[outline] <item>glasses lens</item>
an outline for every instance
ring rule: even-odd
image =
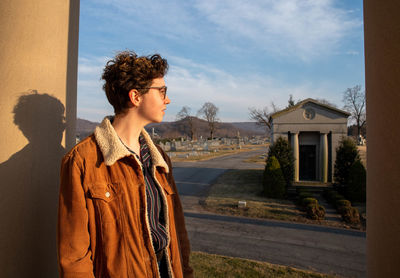
[[[167,91],[167,87],[165,86],[161,88],[160,91],[161,94],[163,99],[167,98],[166,97]]]

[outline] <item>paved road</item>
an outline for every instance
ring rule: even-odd
[[[206,161],[186,162],[174,162],[173,166],[177,168],[183,167],[185,168],[189,167],[196,168],[211,168],[232,169],[252,169],[256,168],[259,169],[263,169],[264,165],[260,164],[250,163],[243,162],[243,160],[258,155],[265,154],[267,149],[263,148],[261,149],[255,150],[247,152],[243,152],[214,158]]]
[[[366,268],[365,264],[366,244],[365,233],[356,231],[319,226],[269,220],[261,220],[238,217],[223,216],[204,212],[198,204],[200,196],[204,195],[209,185],[221,174],[228,169],[246,169],[264,166],[241,162],[246,158],[265,151],[260,150],[252,153],[242,153],[201,162],[184,162],[174,163],[174,174],[181,197],[185,212],[186,223],[193,250],[217,254],[253,259],[282,265],[286,265],[326,273],[336,274],[346,277],[366,277]]]
[[[338,229],[327,228],[322,226],[308,225],[278,221],[250,219],[246,218],[187,212],[185,214],[187,227],[193,250],[216,254],[252,259],[281,265],[285,265],[330,274],[337,274],[346,277],[366,277],[365,262],[365,233]]]

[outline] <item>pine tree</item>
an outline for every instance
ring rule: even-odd
[[[280,164],[285,181],[286,185],[286,188],[290,186],[293,181],[294,177],[294,158],[292,149],[289,143],[285,138],[279,137],[272,146],[270,146],[268,154],[268,157],[275,156],[279,162],[279,164]]]
[[[346,186],[349,180],[349,174],[351,166],[357,161],[360,161],[360,158],[357,147],[353,139],[348,138],[344,138],[339,144],[336,150],[336,158],[334,168],[334,178],[336,183],[342,186]]]
[[[265,196],[272,198],[284,198],[286,190],[285,189],[285,182],[279,162],[275,156],[268,157],[264,173],[263,183],[264,191]]]

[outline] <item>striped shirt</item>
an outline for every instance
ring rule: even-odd
[[[165,226],[165,220],[163,216],[163,201],[160,194],[158,186],[157,186],[151,171],[152,162],[149,149],[144,138],[141,134],[139,137],[140,149],[140,156],[124,144],[127,149],[133,154],[137,157],[142,164],[142,169],[146,187],[147,209],[148,219],[150,226],[153,245],[156,253],[164,249],[167,245],[167,234]]]

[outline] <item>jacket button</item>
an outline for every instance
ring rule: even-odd
[[[105,195],[108,199],[110,196],[110,192],[106,192]]]

